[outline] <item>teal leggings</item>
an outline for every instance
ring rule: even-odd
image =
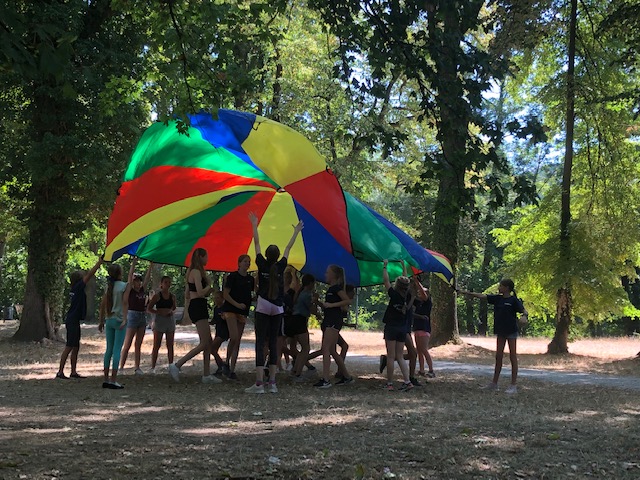
[[[121,324],[121,320],[115,317],[106,319],[105,325],[106,345],[106,351],[104,357],[104,367],[105,369],[109,367],[109,362],[112,358],[112,370],[117,371],[119,367],[121,352],[126,333],[126,324],[124,328],[120,328]]]

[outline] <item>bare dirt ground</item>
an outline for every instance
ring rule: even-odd
[[[185,365],[182,383],[173,383],[166,374],[133,376],[129,368],[121,378],[125,390],[101,389],[101,373],[104,342],[94,326],[84,328],[79,371],[90,377],[82,380],[53,380],[62,345],[19,344],[9,340],[16,327],[15,323],[0,324],[0,479],[243,478],[361,479],[365,478],[438,479],[595,478],[640,479],[640,405],[637,392],[600,387],[564,386],[527,379],[516,396],[486,392],[479,388],[487,379],[466,374],[445,372],[427,385],[407,393],[383,391],[383,379],[368,362],[347,362],[357,381],[352,385],[317,391],[308,384],[292,384],[283,373],[278,378],[280,393],[251,396],[242,392],[253,380],[251,336],[243,346],[238,381],[209,386],[200,384],[201,364]],[[631,359],[640,348],[630,339],[629,352],[621,353],[626,340],[608,340],[581,351],[573,344],[574,355],[548,359],[537,352],[545,341],[519,341],[523,366],[630,374],[640,363]],[[469,339],[475,346],[444,346],[433,350],[435,358],[471,363],[492,364],[492,339]],[[360,355],[378,355],[382,349],[381,333],[345,332],[353,353]],[[143,346],[143,369],[149,368],[150,335]],[[176,353],[186,353],[190,345],[181,342]],[[192,327],[179,327],[179,331],[193,333]],[[317,344],[321,335],[314,331],[313,340]]]

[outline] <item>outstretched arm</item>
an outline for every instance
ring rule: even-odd
[[[388,268],[388,260],[386,259],[384,260],[383,261],[383,280],[385,287],[387,291],[391,288],[391,283],[390,281],[387,266]]]
[[[95,274],[104,261],[104,257],[101,255],[96,263],[83,277],[83,282],[86,284]]]
[[[261,254],[261,249],[259,240],[258,227],[258,218],[252,211],[249,215],[249,219],[252,225],[253,235],[256,256]]]
[[[461,290],[455,290],[459,293],[466,296],[474,297],[480,299],[486,299],[487,297],[487,295],[482,293],[478,293]]]
[[[294,227],[294,231],[292,236],[289,242],[286,246],[283,253],[283,257],[288,259],[291,249],[293,246],[299,233],[301,232],[304,226],[303,222],[301,221],[295,226]]]

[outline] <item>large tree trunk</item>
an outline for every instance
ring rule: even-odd
[[[571,260],[572,253],[570,224],[571,220],[571,189],[575,112],[575,65],[576,43],[577,0],[571,0],[568,45],[567,83],[566,102],[566,130],[564,163],[562,184],[561,205],[559,272],[559,278],[564,278],[561,287],[558,292],[557,299],[556,329],[554,337],[548,347],[548,353],[568,353],[568,339],[572,316],[571,281],[567,274]]]
[[[493,241],[491,236],[489,233],[486,238],[481,269],[481,285],[485,286],[489,285],[490,278],[489,277],[489,266],[491,261],[493,248]],[[478,335],[486,336],[488,331],[488,303],[486,299],[481,299],[479,302],[479,318]]]
[[[450,261],[455,273],[455,266],[457,262],[458,251],[459,212],[456,216],[454,211],[444,205],[450,197],[450,190],[455,187],[455,179],[451,177],[442,177],[439,188],[434,217],[433,241],[435,249],[447,257]],[[455,290],[439,279],[434,279],[431,290],[433,300],[432,321],[432,332],[430,344],[434,346],[441,345],[449,342],[461,343],[457,321],[456,300]]]

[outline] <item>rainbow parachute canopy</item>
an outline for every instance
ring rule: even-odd
[[[219,110],[217,119],[204,112],[189,117],[190,125],[186,134],[179,133],[174,122],[154,124],[145,131],[131,158],[108,225],[105,259],[111,262],[126,253],[159,263],[188,266],[194,248],[203,247],[209,252],[207,270],[236,271],[238,255],[247,254],[256,259],[248,213],[253,212],[259,217],[259,231],[262,248],[274,243],[283,249],[299,220],[304,221],[304,228],[291,251],[289,264],[322,280],[328,264],[344,266],[348,282],[359,287],[382,283],[382,259],[403,260],[415,271],[434,272],[450,283],[453,276],[449,261],[442,255],[425,249],[388,220],[344,191],[323,158],[308,139],[289,127],[257,115],[228,110]],[[401,273],[400,263],[389,264],[392,279]]]

